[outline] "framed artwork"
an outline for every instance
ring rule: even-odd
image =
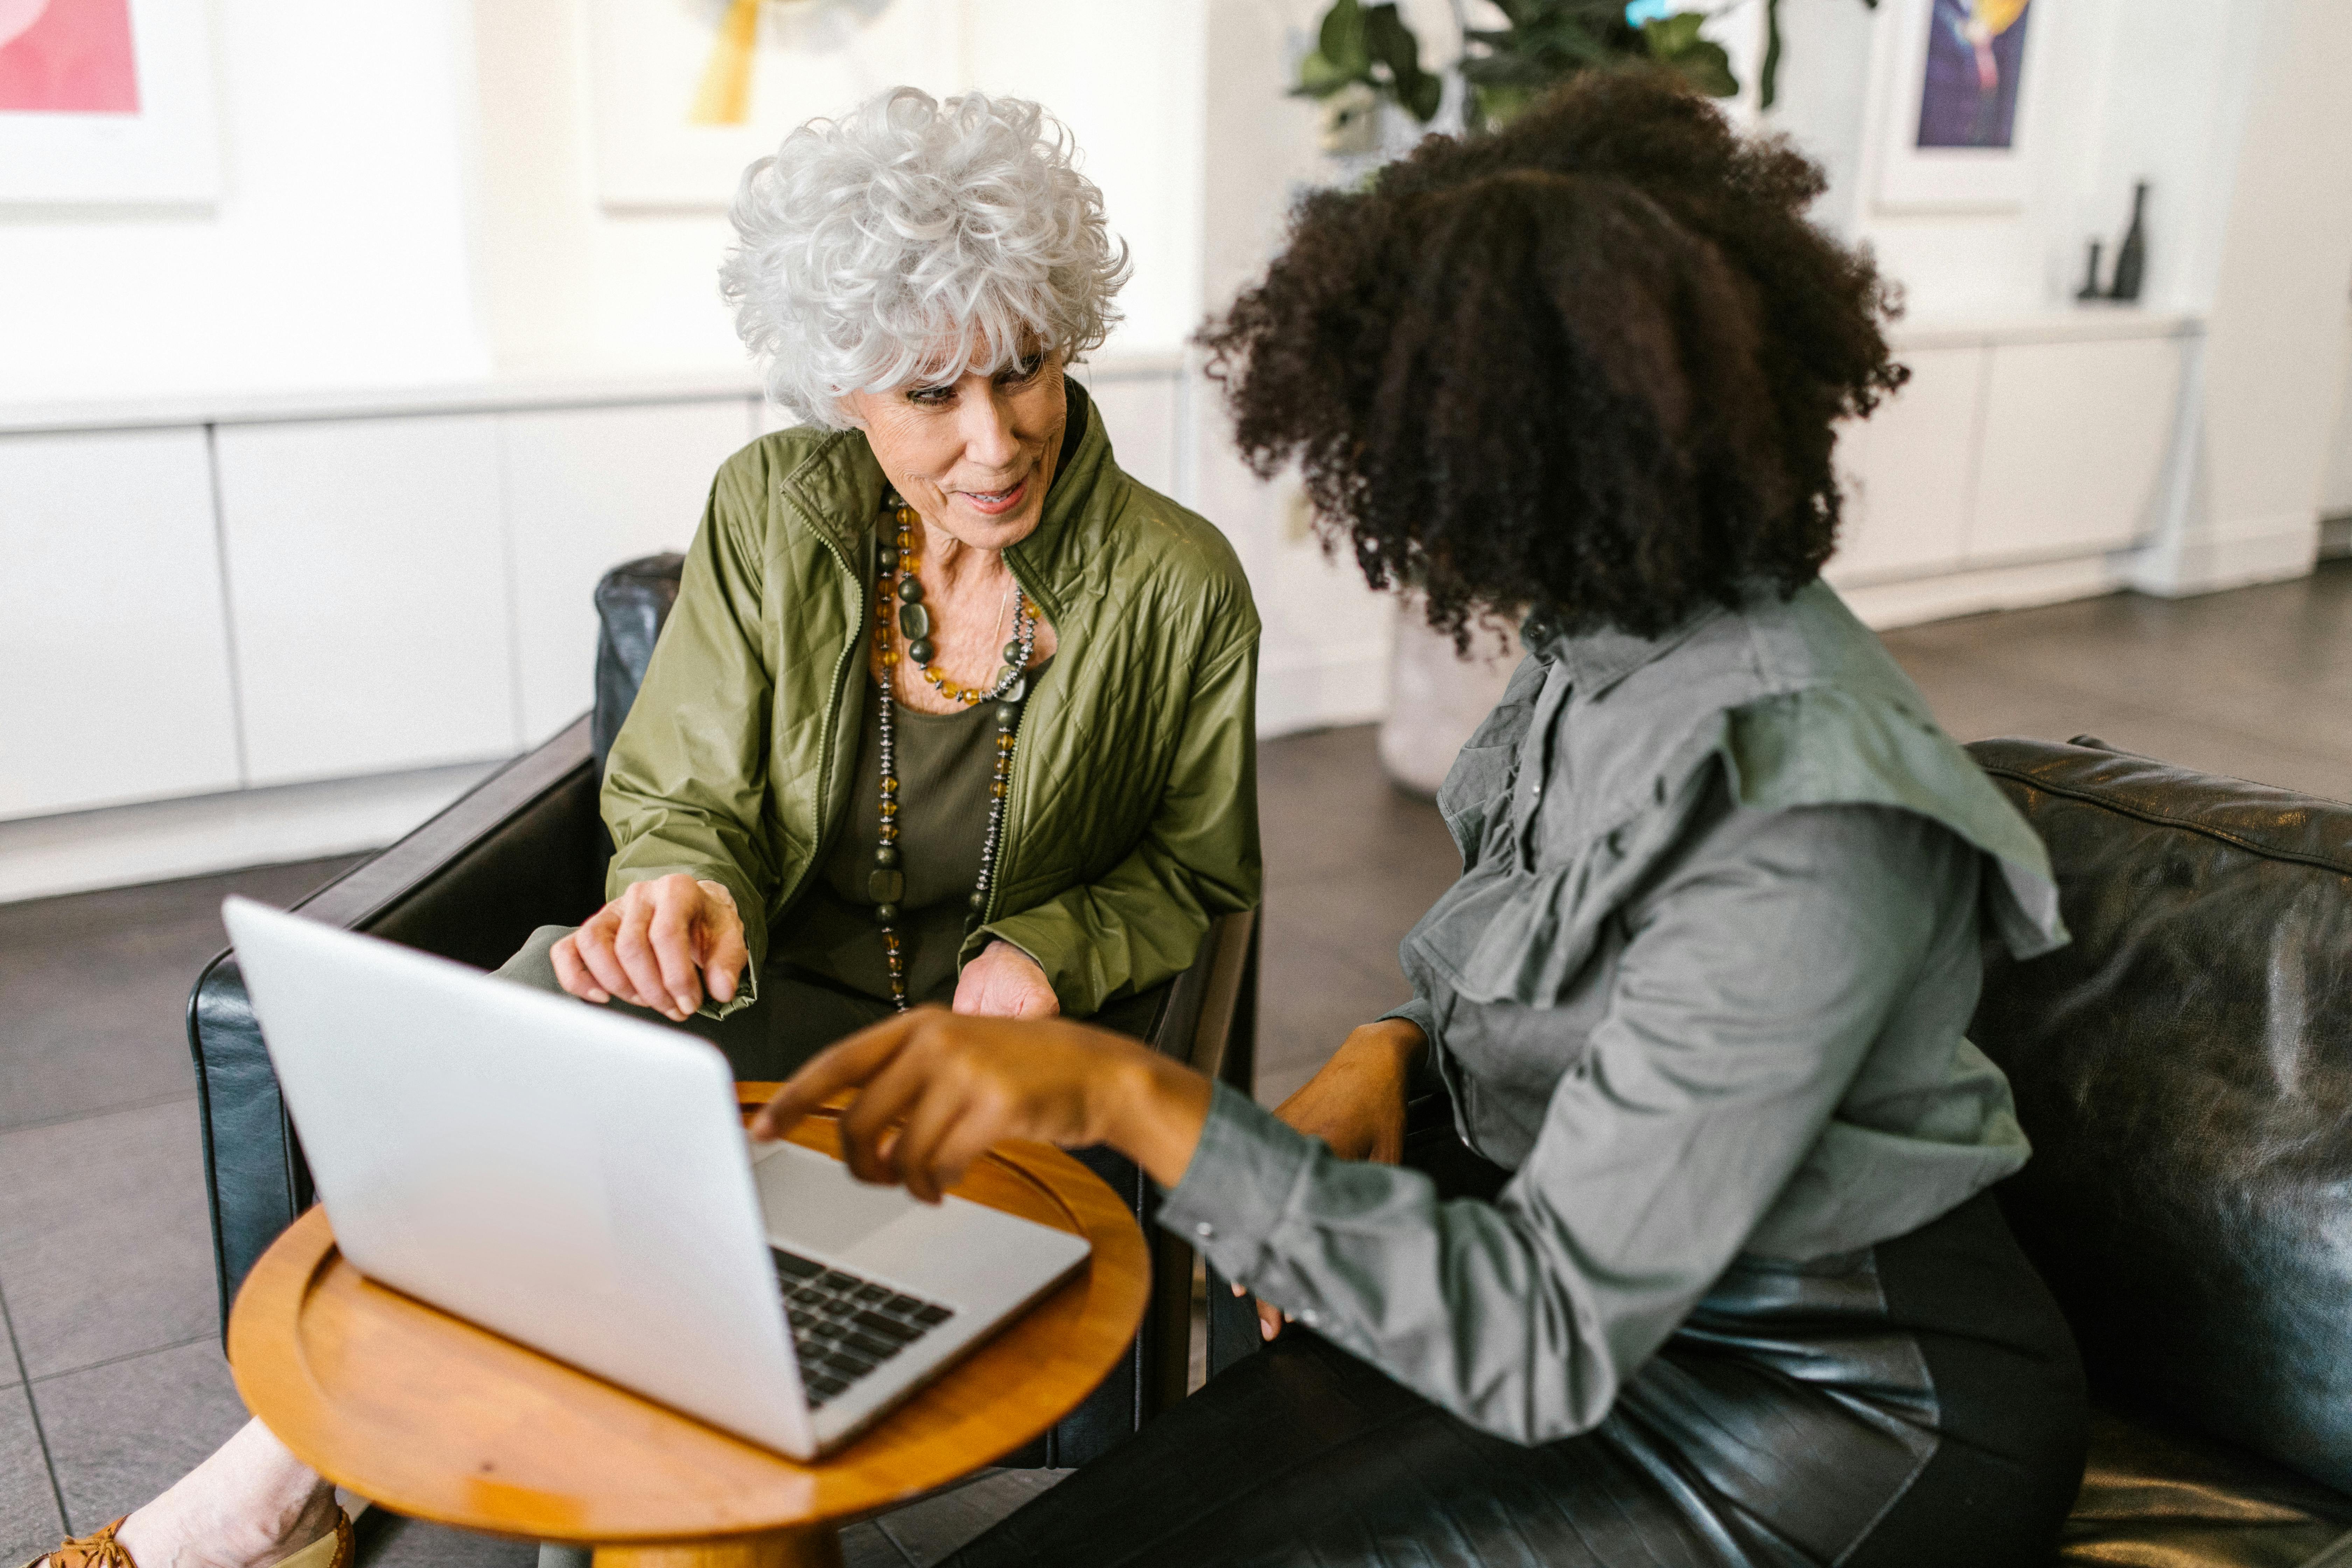
[[[0,0],[0,202],[52,205],[207,204],[219,195],[219,165],[213,92],[214,65],[203,5],[193,0]]]
[[[2030,191],[2033,135],[2032,42],[2037,0],[1903,0],[1882,10],[1883,25],[1893,30],[1874,192],[1875,204],[1887,210],[1994,210],[2021,205]]]
[[[840,111],[883,87],[905,82],[944,96],[961,77],[961,8],[957,0],[590,0],[593,118],[599,198],[607,207],[719,210],[729,205],[745,166],[775,149],[788,131],[812,118]]]

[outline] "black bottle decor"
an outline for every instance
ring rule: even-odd
[[[2088,254],[2084,281],[2075,296],[2077,301],[2095,301],[2105,297],[2100,277],[2100,267],[2103,247],[2099,240],[2094,239],[2088,242]]]
[[[2139,298],[2145,276],[2147,255],[2147,243],[2145,232],[2145,209],[2149,185],[2146,181],[2136,183],[2133,213],[2129,227],[2119,249],[2109,298],[2118,301],[2133,301]]]

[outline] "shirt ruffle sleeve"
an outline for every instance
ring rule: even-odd
[[[1675,846],[1719,766],[1739,807],[1769,811],[1845,805],[1892,806],[1937,821],[1983,855],[1992,874],[1984,879],[1987,927],[2020,959],[2052,952],[2068,941],[2046,850],[2032,830],[1965,752],[1930,721],[1893,700],[1831,687],[1780,694],[1708,715],[1674,747],[1643,790],[1603,816],[1614,825],[1588,837],[1559,863],[1530,868],[1489,861],[1466,877],[1406,941],[1410,955],[1441,971],[1460,997],[1476,1003],[1548,1005],[1570,986],[1591,954],[1603,922]]]

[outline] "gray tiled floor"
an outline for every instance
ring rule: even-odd
[[[242,1415],[213,1339],[217,1328],[181,1010],[189,979],[221,940],[215,910],[226,890],[287,902],[334,869],[312,864],[0,908],[0,1564],[54,1542],[61,1493],[71,1527],[85,1531],[133,1505],[208,1450]],[[1957,736],[2097,734],[2126,748],[2338,798],[2352,796],[2352,565],[2337,564],[2305,582],[2169,604],[2127,596],[1916,628],[1886,639]],[[1432,807],[1391,790],[1374,763],[1370,730],[1286,737],[1262,749],[1262,799],[1268,875],[1260,1095],[1272,1103],[1303,1081],[1349,1028],[1402,998],[1395,942],[1455,870],[1454,852]],[[362,1529],[371,1563],[528,1564],[530,1549],[397,1521]]]
[[[10,1199],[0,1210],[0,1277],[23,1365],[36,1383],[107,1362],[204,1338],[218,1331],[195,1101],[184,1097],[165,1103],[19,1130],[0,1136],[0,1188]]]

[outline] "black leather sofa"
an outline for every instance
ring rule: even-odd
[[[2070,745],[2002,739],[1969,748],[2049,844],[2073,945],[2023,964],[1992,948],[1972,1037],[2009,1073],[2035,1158],[1997,1192],[2012,1226],[2075,1328],[2095,1396],[2092,1455],[2060,1561],[2163,1568],[2352,1568],[2352,807],[2167,765],[2082,738]]]
[[[609,843],[596,805],[604,759],[634,699],[677,587],[680,558],[672,553],[629,563],[610,572],[595,590],[600,624],[594,709],[554,738],[502,768],[429,822],[298,904],[304,915],[485,968],[501,964],[539,924],[577,922],[601,905]],[[311,1182],[231,951],[216,956],[199,975],[189,1000],[188,1032],[195,1064],[223,1325],[238,1287],[261,1252],[312,1202]],[[1105,1450],[1184,1392],[1192,1318],[1192,1253],[1153,1223],[1158,1194],[1129,1161],[1105,1149],[1078,1154],[1129,1202],[1154,1244],[1155,1291],[1145,1324],[1120,1367],[1075,1414],[1004,1463],[1036,1467],[1075,1466]],[[1255,910],[1214,921],[1191,970],[1118,1012],[1147,1043],[1248,1091],[1254,1080],[1258,936]],[[1227,1364],[1258,1342],[1250,1308],[1211,1282],[1208,1355],[1213,1365]]]

